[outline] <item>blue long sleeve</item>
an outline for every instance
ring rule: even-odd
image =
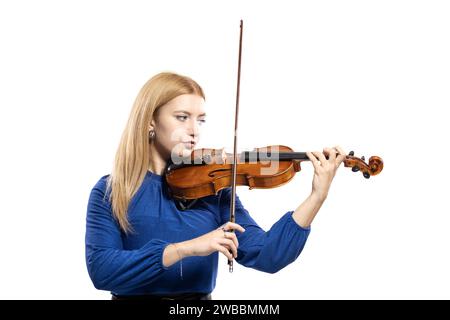
[[[165,247],[170,243],[177,243],[195,238],[214,230],[227,221],[229,217],[230,189],[222,189],[219,194],[202,198],[187,210],[180,210],[168,193],[162,176],[148,172],[142,184],[128,206],[128,219],[134,232],[124,234],[113,216],[109,199],[105,197],[107,176],[102,177],[91,191],[87,207],[86,230],[86,262],[89,275],[95,287],[102,290],[107,290],[118,295],[135,295],[156,294],[161,295],[183,293],[211,293],[215,288],[218,269],[218,252],[205,256],[197,256],[187,257],[167,268],[162,265],[162,257]],[[245,266],[271,273],[278,271],[296,259],[302,250],[309,233],[309,229],[305,229],[296,224],[292,217],[292,211],[285,214],[266,232],[259,227],[243,206],[240,200],[236,197],[236,221],[247,230],[243,234],[238,233],[239,244],[237,262]]]
[[[254,221],[242,204],[238,196],[236,196],[235,211],[235,221],[247,230],[243,233],[237,233],[239,244],[237,262],[247,267],[270,273],[274,273],[278,271],[294,261],[300,254],[303,249],[310,232],[310,227],[304,229],[294,221],[292,215],[293,211],[287,212],[266,232]],[[221,213],[223,224],[229,220],[230,200],[230,189],[224,189],[221,194],[220,203]]]
[[[106,187],[104,179],[99,181],[90,194],[87,211],[86,238],[86,261],[89,274],[94,284],[97,289],[108,290],[115,292],[128,291],[150,284],[162,274],[166,268],[162,264],[162,255],[165,248],[169,243],[165,241],[157,239],[153,239],[149,241],[139,249],[131,250],[124,250],[123,245],[121,232],[117,223],[112,216],[110,204],[104,197],[104,192]]]

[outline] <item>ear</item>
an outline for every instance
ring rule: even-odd
[[[155,126],[155,122],[153,119],[149,125],[148,129],[150,130],[148,131],[154,130]]]

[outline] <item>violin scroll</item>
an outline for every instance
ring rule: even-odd
[[[344,161],[344,167],[351,167],[353,172],[361,171],[365,179],[371,178],[369,177],[379,174],[383,169],[383,160],[377,156],[373,156],[369,158],[369,162],[368,165],[365,161],[365,157],[363,156],[360,158],[354,156],[354,151],[350,151],[346,157]]]

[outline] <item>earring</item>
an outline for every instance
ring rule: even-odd
[[[149,142],[150,142],[154,139],[155,135],[155,134],[154,130],[150,130],[152,131],[149,131]]]

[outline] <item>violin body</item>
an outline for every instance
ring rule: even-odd
[[[188,199],[195,199],[210,195],[216,194],[222,189],[232,186],[232,164],[228,155],[224,158],[216,158],[221,154],[219,149],[200,149],[203,157],[211,156],[215,159],[214,163],[209,164],[203,159],[203,163],[199,164],[187,165],[180,167],[168,167],[166,171],[165,177],[170,189],[171,193],[175,198]],[[275,166],[273,161],[269,161],[245,162],[242,158],[237,162],[236,185],[241,186],[247,186],[251,189],[256,188],[271,188],[283,185],[291,180],[295,175],[295,173],[301,170],[300,161],[278,161]],[[271,152],[276,149],[277,151],[292,152],[291,148],[284,146],[270,146],[253,150],[259,153],[264,153]],[[199,162],[197,158],[190,158],[195,161]]]
[[[232,186],[233,173],[232,168],[234,159],[232,154],[225,154],[222,149],[198,149],[193,151],[190,158],[182,159],[181,163],[169,165],[166,169],[165,178],[172,196],[177,199],[188,200],[217,194],[220,190]],[[274,188],[288,183],[301,169],[301,162],[309,160],[305,152],[295,152],[287,146],[275,145],[255,149],[251,152],[244,152],[237,157],[236,176],[236,186],[247,186],[251,189],[258,188]],[[344,161],[345,167],[352,167],[352,171],[362,171],[365,178],[380,173],[384,165],[380,157],[371,157],[367,166],[361,159],[348,155]]]

